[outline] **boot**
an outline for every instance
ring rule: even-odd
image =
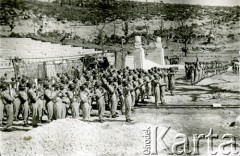
[[[19,121],[17,117],[14,117],[14,120],[12,120],[18,122]]]
[[[103,119],[98,120],[102,123],[104,123],[106,121]]]
[[[22,126],[26,127],[29,127],[28,123],[25,121],[24,120],[24,125]]]
[[[134,121],[132,119],[128,118],[127,117],[126,122],[129,122]]]

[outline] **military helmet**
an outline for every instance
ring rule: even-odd
[[[127,86],[129,84],[128,80],[124,80],[123,82],[123,86]]]
[[[26,86],[26,85],[22,83],[20,84],[19,85],[19,90],[21,91],[25,90]]]
[[[50,85],[49,83],[44,83],[43,86],[44,88],[49,89]]]
[[[97,87],[101,86],[101,82],[100,81],[96,81],[95,86],[96,87]]]
[[[1,89],[3,90],[7,90],[8,86],[7,83],[2,83],[0,86]]]
[[[75,84],[70,84],[68,88],[71,90],[74,90],[76,88]]]

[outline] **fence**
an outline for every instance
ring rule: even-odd
[[[193,75],[198,75],[198,81],[202,80],[202,79],[210,77],[216,75],[221,74],[225,72],[227,72],[227,70],[230,66],[229,62],[225,61],[213,61],[209,62],[185,62],[185,75],[186,79],[191,79],[192,75],[193,72],[195,74]]]

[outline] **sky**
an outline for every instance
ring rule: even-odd
[[[147,0],[149,2],[158,2],[163,1],[163,3],[179,3],[196,5],[200,5],[217,6],[233,6],[240,5],[240,0]],[[137,1],[146,2],[146,0],[132,0],[133,1]]]

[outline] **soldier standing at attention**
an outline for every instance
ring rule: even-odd
[[[145,74],[146,90],[146,93],[147,99],[150,99],[152,89],[151,88],[151,84],[149,76],[147,72]]]
[[[160,83],[160,99],[162,104],[164,105],[165,103],[165,91],[166,83],[164,81],[164,74],[162,74],[164,73],[160,74],[160,81],[159,79]]]
[[[41,79],[38,80],[37,94],[39,97],[37,101],[38,103],[38,109],[39,119],[39,123],[42,123],[43,121],[43,117],[42,119],[43,113],[43,111],[45,107],[44,94],[43,84],[43,80]]]
[[[143,83],[137,87],[133,88],[126,79],[124,82],[123,80],[123,93],[125,106],[125,110],[126,122],[130,122],[134,120],[131,119],[131,115],[132,99],[131,92],[134,91],[139,88],[143,86],[144,85],[146,84],[144,83]]]
[[[67,92],[67,86],[68,85],[64,84],[60,86],[60,92],[62,103],[62,118],[66,118],[67,114],[67,110],[70,102],[69,98],[66,96],[68,96],[67,94],[68,90]]]
[[[77,101],[76,94],[76,90],[74,89],[76,89],[74,84],[70,84],[72,85],[69,85],[68,98],[70,99],[72,112],[72,117],[75,119],[79,118],[80,103]]]
[[[44,99],[46,100],[46,104],[48,113],[48,121],[47,121],[48,123],[52,121],[53,119],[53,106],[54,104],[52,100],[53,100],[52,91],[50,88],[50,84],[46,83],[47,84],[44,84],[45,91],[44,92]]]
[[[195,86],[198,82],[198,77],[199,71],[197,63],[195,63],[194,66],[195,66],[194,69],[194,84]]]
[[[12,88],[13,89],[14,99],[13,103],[14,115],[14,121],[18,121],[19,115],[18,117],[19,113],[19,110],[21,102],[19,98],[18,97],[18,89],[19,87],[17,81],[14,86],[16,87]]]
[[[20,84],[19,87],[19,92],[18,96],[21,102],[21,106],[23,109],[23,110],[24,126],[27,127],[28,125],[28,121],[27,123],[28,118],[29,108],[28,96],[27,95],[26,88],[25,84]]]
[[[90,119],[90,116],[91,106],[89,102],[90,92],[86,91],[86,87],[87,86],[84,85],[80,86],[80,97],[81,105],[83,116],[83,121],[87,121],[87,123]]]
[[[191,85],[195,85],[194,79],[195,71],[194,73],[195,69],[194,71],[194,66],[190,66],[190,70],[189,68],[190,72]]]
[[[31,106],[32,112],[32,125],[33,127],[37,127],[38,122],[39,118],[38,105],[37,99],[38,101],[38,95],[37,97],[36,90],[34,88],[34,84],[31,82],[30,81],[27,85],[28,89],[29,88],[27,92],[29,102],[29,106]]]
[[[125,111],[125,102],[123,94],[123,88],[121,79],[118,80],[118,84],[119,88],[118,86],[117,91],[119,96],[119,100],[121,104],[121,111],[123,115]]]
[[[62,108],[63,106],[61,97],[60,88],[59,84],[54,84],[56,94],[56,98],[54,98],[55,100],[54,99],[53,112],[53,118],[54,120],[61,119],[62,117]]]
[[[172,96],[174,95],[175,85],[175,73],[173,68],[172,67],[168,70],[170,70],[168,74],[168,87]]]
[[[130,122],[134,120],[131,119],[131,114],[132,100],[131,91],[135,90],[132,88],[132,85],[131,87],[126,79],[124,82],[123,80],[123,93],[125,106],[125,110],[126,122]]]
[[[140,89],[136,89],[135,92],[135,101],[133,105],[134,106],[138,104],[140,95]],[[133,77],[133,86],[134,88],[138,86],[139,85],[137,76],[135,74]]]
[[[142,78],[141,72],[138,76],[139,85],[143,86],[140,88],[140,92],[141,102],[144,102],[145,95],[146,89],[147,88],[143,85],[142,85],[144,82]]]
[[[105,107],[105,101],[104,96],[106,92],[103,91],[103,88],[101,88],[101,83],[100,81],[96,81],[95,86],[95,94],[98,106],[98,110],[99,120],[102,124],[104,122],[103,115],[104,117]]]
[[[109,94],[109,104],[111,108],[111,112],[112,118],[114,118],[118,117],[117,113],[116,113],[118,101],[117,100],[116,91],[114,85],[114,83],[112,79],[110,79],[109,82],[109,84],[105,84],[107,87]]]
[[[157,74],[154,75],[154,80],[152,80],[153,82],[154,94],[155,100],[155,104],[158,109],[159,107],[160,102],[161,104],[160,95],[160,88],[159,75]]]
[[[202,77],[202,70],[201,63],[199,62],[195,63],[197,64],[197,67],[198,71],[197,69],[198,73],[197,82],[200,82]]]
[[[1,88],[2,88],[1,94],[0,95],[1,99],[0,108],[1,106],[0,111],[1,111],[0,114],[1,114],[0,116],[1,120],[0,118],[1,121],[3,117],[3,111],[6,110],[7,118],[7,123],[4,129],[8,129],[11,125],[12,127],[13,121],[13,100],[14,100],[11,94],[11,92],[10,87],[8,90],[8,86],[7,83],[3,83]],[[4,104],[4,109],[2,108],[3,106]]]
[[[135,90],[133,90],[131,91],[132,101],[132,106],[131,109],[132,107],[132,111],[135,104],[136,98]],[[128,79],[129,87],[130,85],[133,89],[133,85],[132,76],[128,76],[127,81]]]
[[[162,73],[164,82],[166,84],[165,91],[168,91],[169,90],[168,85],[169,81],[168,83],[168,76],[167,69],[162,69]]]

